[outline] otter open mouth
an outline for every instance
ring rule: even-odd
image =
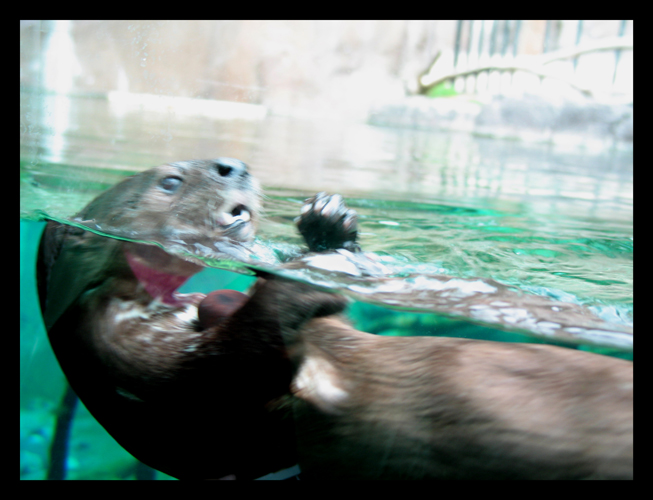
[[[168,255],[163,251],[153,246],[133,246],[129,249],[124,247],[124,254],[129,265],[136,278],[152,298],[157,299],[168,305],[179,306],[186,302],[183,296],[175,291],[200,269],[189,271],[180,267],[189,265],[185,262]],[[166,255],[168,263],[173,262],[179,262],[180,266],[178,273],[159,269],[149,258],[153,255]],[[141,255],[135,252],[136,248],[140,251]]]

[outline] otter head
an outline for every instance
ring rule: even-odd
[[[119,236],[168,244],[176,242],[211,245],[220,240],[249,241],[254,237],[260,206],[258,185],[243,162],[230,158],[218,158],[211,160],[193,160],[165,164],[129,178],[120,183],[98,197],[75,217],[86,224],[92,223],[100,230]]]
[[[50,325],[83,292],[116,275],[129,275],[129,269],[151,296],[171,304],[177,303],[173,293],[187,278],[201,270],[201,263],[171,255],[152,243],[168,248],[180,244],[187,250],[208,254],[238,256],[243,243],[253,239],[258,221],[260,207],[258,182],[248,173],[245,163],[231,158],[219,158],[210,160],[190,160],[161,165],[126,179],[96,198],[75,216],[75,220],[89,227],[120,238],[144,241],[151,244],[138,244],[105,237],[71,226],[49,227],[41,241],[39,278],[42,307],[47,303],[46,325]]]

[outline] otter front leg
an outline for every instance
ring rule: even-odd
[[[245,397],[250,404],[258,402],[263,408],[288,393],[294,370],[293,358],[300,354],[299,333],[305,324],[315,318],[336,315],[344,310],[347,305],[347,299],[337,294],[323,292],[305,284],[281,278],[272,277],[258,279],[248,300],[229,315],[214,320],[213,309],[224,308],[224,304],[216,305],[210,296],[201,303],[199,309],[205,322],[202,342],[194,354],[207,359],[220,359],[213,367],[218,374],[211,378],[217,380],[230,380],[230,391]]]
[[[258,355],[267,350],[286,347],[295,341],[296,332],[307,322],[315,318],[341,314],[349,304],[347,298],[336,293],[329,293],[303,283],[276,277],[270,276],[258,280],[254,286],[250,300],[235,313],[225,326],[227,332],[240,332],[230,337],[241,344],[238,352],[251,352]]]
[[[255,339],[245,335],[235,335],[245,352],[257,344],[252,350],[260,353],[267,350],[260,347],[264,344],[275,349],[279,347],[280,333],[295,331],[310,319],[341,313],[346,307],[348,299],[333,293],[328,293],[302,283],[278,278],[273,275],[259,272],[260,278],[250,292],[251,298],[238,292],[223,290],[213,292],[204,299],[198,308],[200,329],[216,327],[229,318],[228,325],[224,325],[222,330],[241,332],[255,332]],[[361,251],[356,242],[357,234],[357,215],[355,211],[347,208],[340,195],[331,195],[321,192],[306,200],[301,210],[301,214],[295,221],[311,252],[327,252],[333,250],[344,249],[354,252]]]
[[[306,200],[301,210],[301,214],[296,220],[298,229],[304,238],[311,252],[321,252],[343,248],[353,252],[361,251],[356,241],[358,225],[358,218],[355,211],[347,208],[341,196],[337,194],[331,195],[321,192]]]

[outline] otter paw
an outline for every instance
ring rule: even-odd
[[[320,252],[343,248],[353,252],[361,250],[356,242],[358,217],[355,211],[347,208],[341,196],[337,194],[331,195],[321,192],[306,200],[301,210],[301,214],[295,221],[311,252]]]
[[[271,320],[275,326],[280,327],[285,336],[290,338],[303,324],[311,319],[339,314],[345,310],[349,302],[347,298],[337,293],[330,293],[308,284],[278,277],[270,277],[257,280],[252,290],[252,297],[238,314],[242,316],[242,321],[252,322],[259,326],[247,326],[252,331],[261,331],[260,324]]]

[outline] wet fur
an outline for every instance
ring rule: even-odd
[[[179,478],[218,478],[229,474],[250,479],[299,462],[303,478],[400,479],[445,478],[632,478],[632,362],[557,347],[429,337],[381,337],[354,330],[340,314],[347,306],[345,298],[298,283],[272,278],[257,281],[248,303],[219,325],[201,330],[190,316],[203,296],[190,296],[189,305],[161,306],[142,290],[124,258],[124,243],[51,224],[45,234],[39,260],[44,314],[52,322],[49,333],[53,348],[72,386],[92,413],[127,450],[151,466]],[[115,212],[111,217],[137,231],[155,225],[154,237],[168,237],[169,226],[183,219],[171,219],[159,209],[143,227],[139,214],[162,172],[137,180],[140,195],[134,204],[112,203],[110,196],[92,203],[82,214],[98,217]],[[197,203],[183,203],[177,208],[204,211],[203,197],[213,199],[207,179],[225,189],[245,189],[234,180],[217,176],[209,163],[193,164],[188,193]],[[147,247],[159,266],[193,274],[193,265]],[[346,236],[338,240],[355,244],[355,220],[344,206],[337,208]],[[334,244],[319,240],[319,233],[305,238],[320,251]],[[301,216],[315,218],[320,209],[313,203]],[[211,221],[211,217],[188,218],[187,236],[193,234],[193,220]],[[117,188],[128,199],[134,187]],[[124,308],[126,302],[137,308],[128,314]],[[135,212],[121,220],[125,207]],[[139,316],[139,311],[151,311],[147,320]],[[305,234],[315,225],[303,224]],[[211,238],[221,237],[218,226]]]
[[[284,309],[293,320],[280,325],[293,368],[291,399],[297,434],[298,457],[304,479],[427,479],[431,478],[478,479],[555,479],[632,478],[633,471],[632,362],[554,346],[489,342],[451,338],[417,337],[383,337],[357,331],[338,315],[322,316],[297,323],[297,318],[308,318],[339,307],[335,296],[295,283],[271,280],[258,284],[256,311],[265,311],[269,304],[294,304]]]

